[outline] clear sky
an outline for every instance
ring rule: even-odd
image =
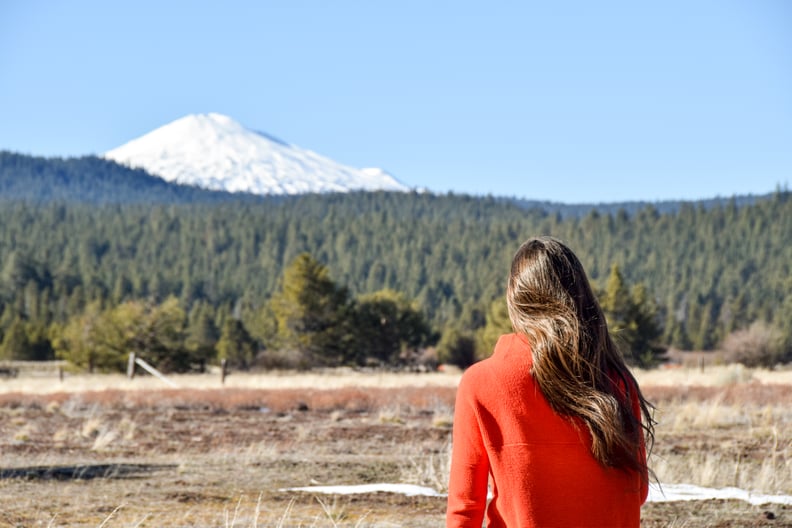
[[[792,2],[786,0],[544,1],[487,2],[412,0],[110,1],[0,0],[0,149],[47,156],[101,153],[187,114],[213,112],[226,114],[246,125],[354,167],[380,166],[408,185],[434,191],[521,197],[566,202],[685,199],[769,192],[792,181]]]

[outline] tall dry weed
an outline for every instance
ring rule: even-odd
[[[402,483],[429,487],[445,494],[448,489],[448,481],[450,473],[451,455],[452,445],[449,439],[438,452],[425,454],[417,453],[413,450],[407,450],[404,454],[403,461],[400,467],[400,479]]]
[[[752,384],[721,387],[702,387],[678,389],[649,390],[657,399],[656,455],[652,460],[652,466],[662,483],[688,483],[711,487],[735,486],[752,491],[767,493],[792,493],[792,409],[789,404],[792,387],[777,385]]]

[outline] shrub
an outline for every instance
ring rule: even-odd
[[[475,353],[476,349],[473,337],[453,328],[446,330],[437,346],[437,357],[439,362],[455,365],[463,369],[468,367],[476,361]]]
[[[734,331],[725,338],[722,345],[724,359],[728,362],[740,363],[748,367],[772,367],[783,360],[784,353],[782,336],[778,329],[758,320],[746,329]]]

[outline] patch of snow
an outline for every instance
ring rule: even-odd
[[[786,495],[771,495],[753,492],[731,487],[725,488],[708,488],[687,484],[663,484],[659,487],[653,483],[649,489],[648,502],[666,502],[721,499],[731,499],[744,501],[753,505],[770,504],[779,504],[792,505],[792,496]]]
[[[649,494],[647,502],[665,502],[725,499],[742,500],[753,505],[772,504],[779,504],[792,505],[792,496],[786,495],[771,495],[751,492],[737,488],[709,488],[686,484],[651,484],[649,488]],[[382,492],[401,494],[408,496],[418,496],[443,497],[447,495],[438,492],[431,488],[406,484],[377,483],[376,484],[327,486],[315,486],[287,488],[278,491],[295,491],[328,494],[336,494],[343,495]]]
[[[228,116],[214,113],[185,116],[106,153],[104,157],[128,166],[141,168],[168,181],[199,186],[209,189],[260,194],[295,194],[315,192],[346,192],[354,190],[373,190],[406,191],[410,189],[384,170],[376,168],[358,169],[346,166],[313,152],[288,143],[263,133],[248,129]]]

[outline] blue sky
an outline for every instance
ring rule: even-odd
[[[529,2],[283,0],[249,2],[0,0],[0,149],[50,156],[68,156],[104,152],[189,113],[224,112],[247,126],[356,167],[381,166],[406,184],[434,191],[521,197],[575,203],[699,198],[770,192],[792,178],[792,2],[781,0],[712,0],[648,2],[573,1]]]

